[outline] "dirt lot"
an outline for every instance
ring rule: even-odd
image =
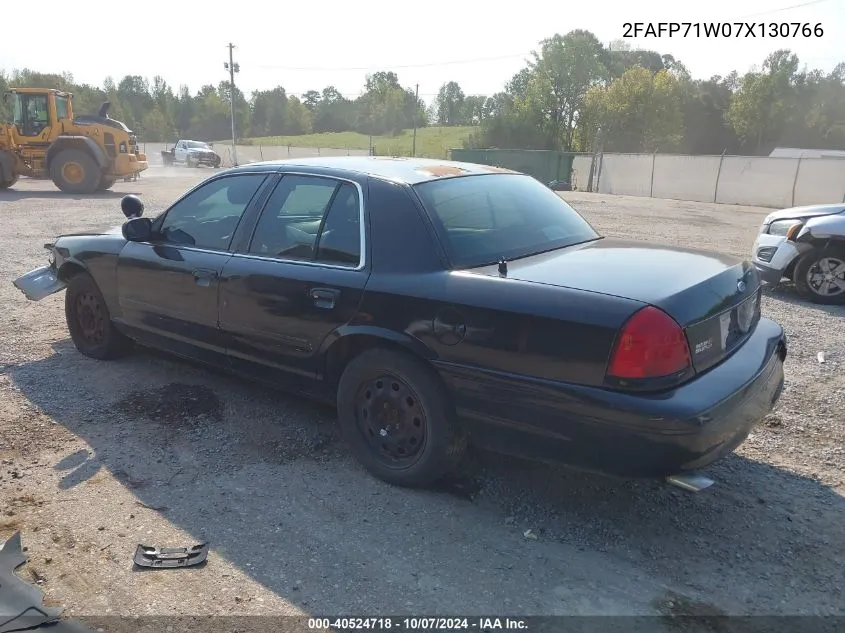
[[[845,310],[803,304],[789,287],[766,294],[763,312],[783,324],[790,339],[786,390],[777,409],[736,453],[708,470],[718,484],[695,496],[656,482],[611,480],[485,454],[472,454],[464,474],[439,491],[394,490],[368,476],[347,454],[336,433],[333,411],[143,351],[119,362],[101,363],[81,357],[72,346],[64,325],[63,294],[31,304],[11,284],[11,279],[43,263],[42,243],[58,234],[120,223],[119,196],[140,193],[153,214],[207,173],[153,168],[137,183],[120,183],[107,196],[60,196],[48,185],[22,181],[16,192],[0,194],[0,298],[5,305],[0,356],[0,541],[19,528],[31,560],[19,573],[40,585],[51,603],[64,605],[66,615],[150,614],[653,614],[695,606],[715,612],[758,614],[845,614],[845,326]],[[564,195],[605,234],[700,247],[746,256],[765,209],[571,193]],[[191,571],[133,572],[132,556],[137,543],[178,546],[208,540],[213,548],[208,565]]]

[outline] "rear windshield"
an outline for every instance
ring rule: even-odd
[[[513,174],[487,174],[448,178],[420,183],[414,187],[430,215],[454,267],[473,267],[496,263],[500,258],[513,259],[531,255],[595,239],[599,236],[586,220],[549,188],[530,176]]]

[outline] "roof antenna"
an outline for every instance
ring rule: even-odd
[[[506,276],[507,274],[507,262],[504,258],[500,258],[498,264],[498,273],[502,276]]]

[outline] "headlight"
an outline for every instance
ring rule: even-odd
[[[792,219],[794,220],[782,220],[774,222],[768,227],[768,234],[773,235],[786,237],[788,239],[793,239],[803,225],[803,221]]]

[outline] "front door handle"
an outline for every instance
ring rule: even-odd
[[[219,277],[217,271],[208,269],[195,269],[193,273],[194,280],[197,285],[203,287],[207,287]]]
[[[323,288],[314,288],[310,290],[310,295],[316,307],[323,309],[333,309],[341,292],[335,289]]]

